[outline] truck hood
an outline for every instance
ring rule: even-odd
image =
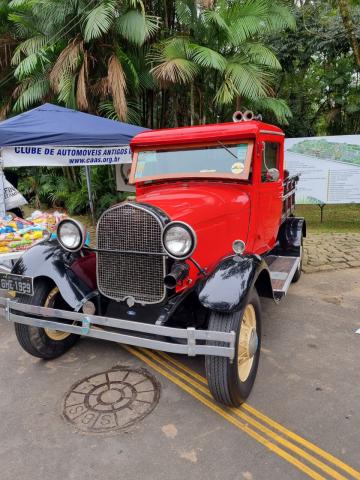
[[[137,195],[137,202],[150,204],[159,208],[167,214],[172,221],[183,221],[192,226],[197,235],[197,247],[194,253],[194,258],[198,261],[208,265],[213,262],[232,252],[232,244],[235,239],[247,240],[250,211],[250,199],[245,187],[238,183],[208,182],[188,181],[190,182],[173,182],[161,185],[152,185],[142,188]]]
[[[215,183],[205,184],[175,183],[171,185],[156,186],[156,188],[144,189],[141,195],[137,195],[137,202],[148,203],[162,209],[170,217],[172,221],[179,220],[190,223],[194,227],[199,224],[206,223],[210,220],[234,214],[248,205],[249,201],[248,194],[240,190],[238,185],[218,185]]]

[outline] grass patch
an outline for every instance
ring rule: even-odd
[[[323,210],[323,223],[320,222],[320,208],[316,205],[296,205],[295,215],[298,216],[305,217],[307,223],[308,231],[311,233],[328,233],[335,232],[339,233],[354,232],[360,233],[360,204],[346,204],[342,205],[326,205]]]

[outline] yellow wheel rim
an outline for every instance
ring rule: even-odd
[[[52,340],[57,341],[61,341],[65,339],[71,335],[70,333],[57,330],[53,330],[46,328],[45,327],[45,332],[48,337]],[[55,286],[50,292],[44,304],[44,307],[51,308],[55,307],[54,306],[56,297],[59,293],[59,289]]]
[[[244,382],[248,379],[254,360],[256,352],[258,348],[258,339],[256,327],[256,313],[252,304],[248,304],[245,309],[242,320],[240,330],[238,344],[238,354],[237,358],[238,366],[238,372],[240,380]]]

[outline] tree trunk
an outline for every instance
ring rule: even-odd
[[[354,32],[354,25],[350,13],[349,3],[348,0],[338,0],[339,9],[342,19],[350,44],[352,48],[355,61],[358,70],[360,70],[360,46],[356,36]]]
[[[190,123],[192,127],[194,124],[195,109],[194,102],[194,85],[195,84],[191,83],[190,90]]]
[[[174,119],[173,123],[175,128],[176,128],[179,126],[178,121],[178,95],[176,91],[174,93],[174,101],[173,105],[174,115]]]

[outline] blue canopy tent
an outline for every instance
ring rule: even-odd
[[[145,130],[144,128],[112,120],[50,104],[46,104],[4,121],[0,123],[0,146],[56,145],[75,146],[105,146],[128,145],[131,139],[138,133]]]
[[[85,166],[88,184],[90,208],[94,216],[94,210],[92,200],[89,166],[99,164],[105,165],[128,162],[130,152],[128,146],[130,141],[136,134],[145,130],[144,128],[49,104],[45,104],[41,106],[4,121],[0,122],[0,150],[2,167],[35,166]],[[4,213],[3,190],[3,176],[2,169],[0,169],[0,213]]]

